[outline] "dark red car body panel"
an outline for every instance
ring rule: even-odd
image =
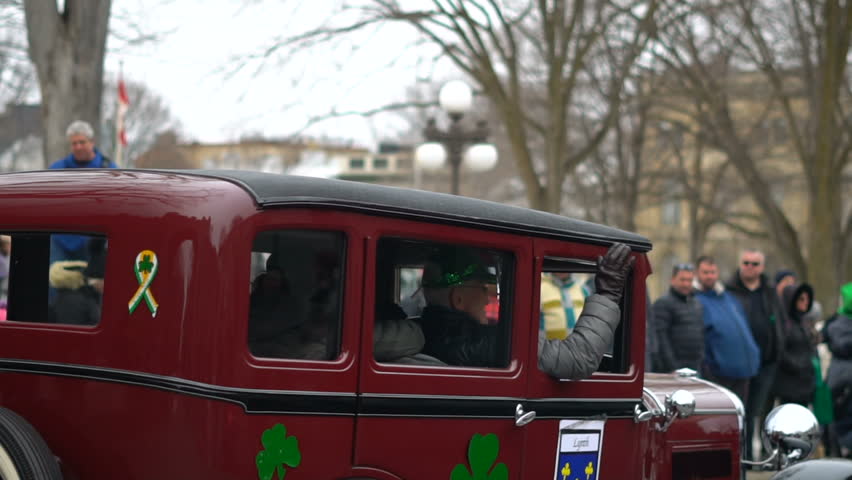
[[[140,171],[91,171],[83,172],[50,171],[0,176],[0,231],[59,231],[104,233],[109,239],[102,321],[94,328],[0,321],[0,406],[16,411],[35,426],[62,463],[66,478],[95,479],[236,479],[257,478],[256,458],[264,431],[279,422],[298,435],[302,464],[287,471],[287,480],[370,478],[377,480],[448,478],[453,465],[465,463],[472,434],[496,433],[500,440],[500,461],[506,463],[512,479],[553,479],[560,416],[544,414],[525,427],[514,426],[514,405],[606,418],[601,478],[669,479],[675,452],[730,449],[732,478],[739,478],[739,428],[735,405],[720,389],[698,380],[643,374],[645,326],[645,278],[652,272],[645,253],[639,250],[630,292],[626,347],[630,359],[623,373],[598,373],[583,381],[556,381],[537,369],[538,288],[534,281],[547,255],[592,259],[606,251],[606,238],[587,243],[451,224],[408,215],[395,216],[326,205],[263,206],[237,182],[206,175]],[[375,294],[373,281],[379,237],[408,236],[437,241],[464,241],[512,253],[516,264],[512,313],[515,325],[510,366],[504,369],[453,369],[382,364],[372,359],[372,322]],[[333,362],[260,359],[247,351],[249,255],[256,232],[281,227],[344,231],[347,241],[341,355]],[[697,398],[699,415],[677,421],[665,432],[656,431],[657,421],[635,423],[631,406],[661,404],[674,389],[689,389]],[[154,250],[161,267],[152,288],[161,307],[154,318],[142,310],[129,314],[127,300],[138,287],[130,262],[142,248]],[[472,412],[481,404],[495,409],[495,415],[446,414],[440,403],[447,398],[470,400]],[[426,408],[431,404],[443,414],[389,414],[387,408]]]

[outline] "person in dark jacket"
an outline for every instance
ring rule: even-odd
[[[427,304],[421,313],[420,322],[425,338],[425,343],[422,353],[432,356],[450,365],[478,367],[497,367],[497,341],[498,327],[489,323],[485,308],[489,300],[488,286],[497,283],[496,275],[488,270],[482,257],[475,250],[464,248],[446,248],[436,252],[425,265],[421,285]]]
[[[427,263],[424,271],[422,285],[427,304],[420,319],[426,341],[423,353],[433,356],[450,365],[481,366],[495,366],[498,327],[488,324],[485,312],[488,296],[487,284],[497,280],[474,256],[462,249],[455,249]],[[544,332],[540,332],[538,343],[539,368],[550,376],[563,379],[578,379],[587,377],[597,369],[604,354],[611,344],[620,318],[619,304],[628,274],[634,262],[628,246],[615,243],[604,256],[598,258],[595,279],[596,293],[588,297],[574,330],[567,338],[547,340]]]
[[[704,334],[703,311],[701,303],[695,299],[693,292],[694,267],[690,264],[679,264],[673,268],[669,291],[653,304],[653,316],[656,330],[655,335],[658,343],[657,355],[654,365],[656,371],[669,372],[682,368],[689,368],[698,372],[702,364],[704,355]]]
[[[813,304],[813,289],[807,282],[799,285],[789,285],[782,290],[782,303],[785,308],[784,325],[785,329],[784,346],[784,353],[779,362],[779,367],[775,383],[775,393],[782,403],[796,403],[807,407],[811,403],[816,385],[816,373],[812,362],[816,352],[811,331],[804,322],[804,317],[810,310]]]
[[[823,338],[832,354],[832,359],[828,369],[826,381],[832,393],[834,404],[835,421],[833,425],[834,434],[841,447],[844,456],[848,456],[852,450],[852,281],[840,287],[841,303],[836,314],[829,318],[823,328]]]
[[[749,399],[746,405],[747,429],[747,439],[753,439],[756,425],[761,425],[771,403],[774,383],[784,344],[782,323],[783,315],[777,293],[764,272],[765,266],[765,256],[760,250],[748,249],[740,253],[740,266],[726,284],[727,290],[733,294],[743,306],[753,337],[760,349],[761,359],[760,369],[757,375],[751,379],[749,386]],[[746,441],[746,456],[752,458],[752,441]]]

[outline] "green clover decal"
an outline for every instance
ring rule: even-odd
[[[256,463],[260,480],[271,480],[276,469],[278,473],[278,479],[282,480],[286,474],[286,470],[285,465],[293,468],[298,466],[301,461],[301,455],[298,444],[298,439],[294,436],[287,437],[286,432],[286,427],[281,424],[276,424],[272,428],[265,430],[262,436],[261,442],[265,448],[258,453],[256,457]]]
[[[502,462],[494,465],[499,453],[499,439],[495,434],[491,433],[486,435],[474,434],[470,441],[468,451],[468,459],[472,472],[471,474],[465,465],[461,464],[457,464],[451,472],[450,480],[508,480],[508,467]]]

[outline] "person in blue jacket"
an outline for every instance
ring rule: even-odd
[[[102,168],[116,168],[115,164],[95,147],[94,138],[94,131],[90,124],[84,121],[78,120],[71,123],[66,130],[66,134],[71,151],[69,155],[55,162],[48,167],[51,169]],[[88,253],[86,247],[89,237],[80,235],[64,234],[53,234],[51,238],[50,264],[58,261],[77,260],[88,261]]]
[[[732,391],[746,404],[748,396],[749,380],[756,375],[760,366],[760,351],[753,337],[747,321],[743,307],[735,297],[727,291],[719,280],[718,268],[714,259],[708,256],[702,256],[696,262],[696,297],[703,307],[705,355],[701,376]]]
[[[78,120],[71,123],[66,130],[66,135],[72,152],[67,156],[55,162],[48,167],[51,169],[86,168],[115,168],[116,166],[109,158],[105,156],[95,147],[94,138],[94,131],[90,124],[84,121]]]

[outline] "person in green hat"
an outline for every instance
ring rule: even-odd
[[[422,291],[427,304],[421,315],[420,321],[426,341],[424,346],[423,353],[433,356],[450,365],[476,366],[481,367],[495,366],[498,327],[489,324],[485,308],[489,301],[489,287],[497,283],[496,271],[488,268],[489,260],[473,249],[446,247],[436,251],[426,263],[421,281]]]
[[[832,354],[832,358],[828,371],[826,381],[831,391],[834,402],[834,419],[833,430],[840,447],[842,456],[847,457],[852,456],[852,281],[842,286],[840,290],[841,301],[837,313],[827,320],[823,330],[823,338]]]
[[[425,266],[421,285],[427,304],[422,313],[420,321],[425,337],[424,352],[450,365],[482,367],[496,366],[499,327],[489,325],[485,310],[488,300],[489,285],[496,283],[496,272],[487,267],[487,262],[466,247],[439,251]],[[634,258],[630,256],[630,248],[623,244],[614,244],[604,256],[598,258],[595,280],[596,292],[588,298],[573,333],[564,339],[547,339],[543,331],[539,337],[539,369],[554,377],[564,379],[580,379],[591,375],[597,368],[604,354],[611,344],[621,316],[619,304],[628,274],[634,263]]]

